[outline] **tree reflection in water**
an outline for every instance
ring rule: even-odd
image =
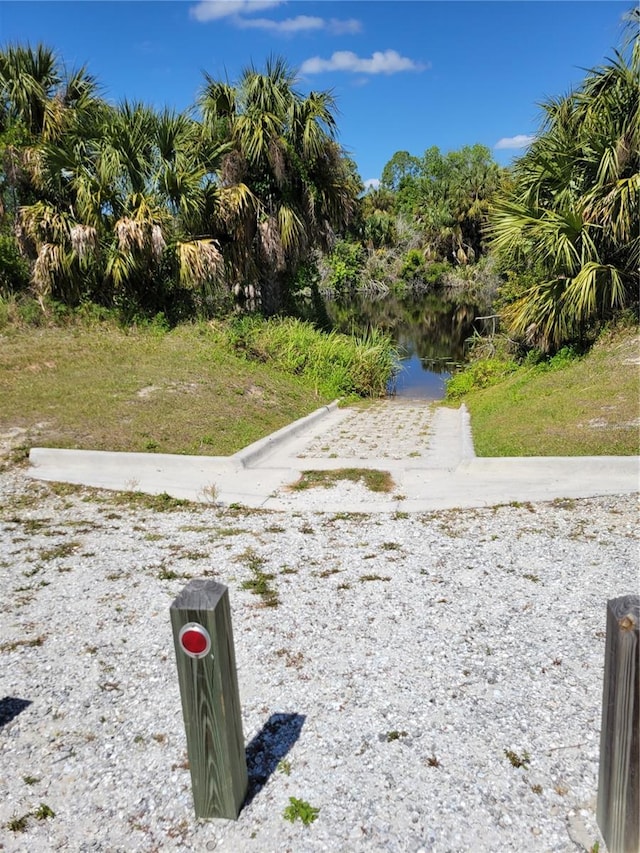
[[[335,331],[364,336],[372,328],[389,333],[401,352],[401,369],[392,390],[397,396],[424,399],[441,399],[445,392],[445,383],[453,366],[465,360],[465,341],[473,334],[475,318],[486,313],[486,307],[467,302],[450,302],[432,294],[402,299],[390,294],[375,298],[358,294],[345,298],[328,300],[325,306]]]

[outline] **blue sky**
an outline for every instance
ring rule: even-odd
[[[299,91],[332,89],[339,105],[339,140],[355,160],[364,181],[378,179],[386,162],[400,149],[419,156],[433,144],[445,152],[478,142],[490,148],[498,162],[505,164],[518,155],[539,126],[539,103],[547,97],[564,94],[584,78],[584,69],[599,65],[621,43],[621,17],[633,1],[564,0],[517,0],[428,2],[424,0],[377,0],[312,2],[308,0],[166,0],[57,2],[1,0],[0,5],[0,43],[44,43],[55,49],[70,68],[85,64],[101,83],[105,97],[114,102],[124,98],[183,109],[194,103],[206,70],[213,78],[234,81],[248,64],[261,68],[269,54],[283,55],[299,73]]]

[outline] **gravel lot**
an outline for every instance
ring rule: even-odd
[[[15,467],[0,475],[0,571],[3,619],[0,634],[0,849],[18,851],[281,851],[591,851],[600,837],[595,821],[606,599],[638,591],[637,503],[634,495],[436,513],[358,515],[297,509],[280,514],[190,505],[163,511],[149,499],[33,482]],[[252,795],[237,821],[195,822],[168,606],[190,577],[210,576],[229,586]],[[268,574],[279,605],[270,607],[243,585],[257,570]],[[305,800],[320,811],[310,826],[282,818],[291,796]],[[339,491],[350,490],[365,509],[370,496],[362,487],[342,483],[326,493],[326,506]]]

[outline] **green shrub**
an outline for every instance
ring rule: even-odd
[[[445,275],[451,272],[451,266],[445,262],[435,262],[428,265],[425,270],[423,278],[426,283],[434,287],[438,287],[443,283]]]
[[[28,287],[30,274],[28,263],[21,254],[15,238],[11,235],[0,233],[0,295],[6,295],[24,290]]]
[[[424,271],[424,258],[422,252],[417,249],[409,249],[405,255],[403,261],[400,271],[400,278],[406,281],[412,281],[417,278],[422,278]]]
[[[446,400],[457,400],[469,392],[488,387],[496,384],[516,370],[518,366],[515,362],[496,359],[483,359],[473,363],[459,373],[454,374],[447,382],[446,389]]]
[[[230,324],[229,342],[236,351],[244,352],[248,358],[264,362],[269,361],[285,372],[310,378],[323,395],[338,397],[352,396],[371,397],[385,396],[388,381],[396,369],[397,353],[390,338],[374,330],[365,337],[359,338],[333,332],[322,332],[309,323],[292,318],[265,320],[257,316],[245,316]]]
[[[345,293],[356,287],[362,271],[363,261],[363,251],[360,244],[346,241],[338,241],[327,261],[330,271],[327,282],[328,286],[337,293]]]

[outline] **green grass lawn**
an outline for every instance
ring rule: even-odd
[[[587,356],[572,361],[563,367],[551,370],[521,368],[496,385],[467,395],[465,401],[469,409],[476,452],[479,456],[522,456],[635,455],[639,453],[640,421],[640,340],[637,329],[628,329],[604,336]]]
[[[0,332],[0,441],[17,428],[22,431],[12,439],[15,445],[226,456],[330,401],[317,390],[317,381],[276,368],[271,361],[250,360],[235,352],[220,328],[205,325],[183,326],[164,333],[152,328],[124,330],[105,324],[91,329],[78,325],[29,329],[6,327]],[[481,456],[634,455],[639,452],[640,398],[640,340],[637,330],[626,330],[602,338],[588,355],[554,370],[520,368],[495,386],[467,395],[476,452]]]
[[[237,356],[214,330],[206,326],[182,326],[164,334],[150,329],[121,330],[107,325],[91,329],[76,327],[19,330],[5,327],[0,335],[0,434],[17,427],[23,429],[22,445],[124,451],[147,451],[227,456],[329,401],[318,394],[310,381]]]

